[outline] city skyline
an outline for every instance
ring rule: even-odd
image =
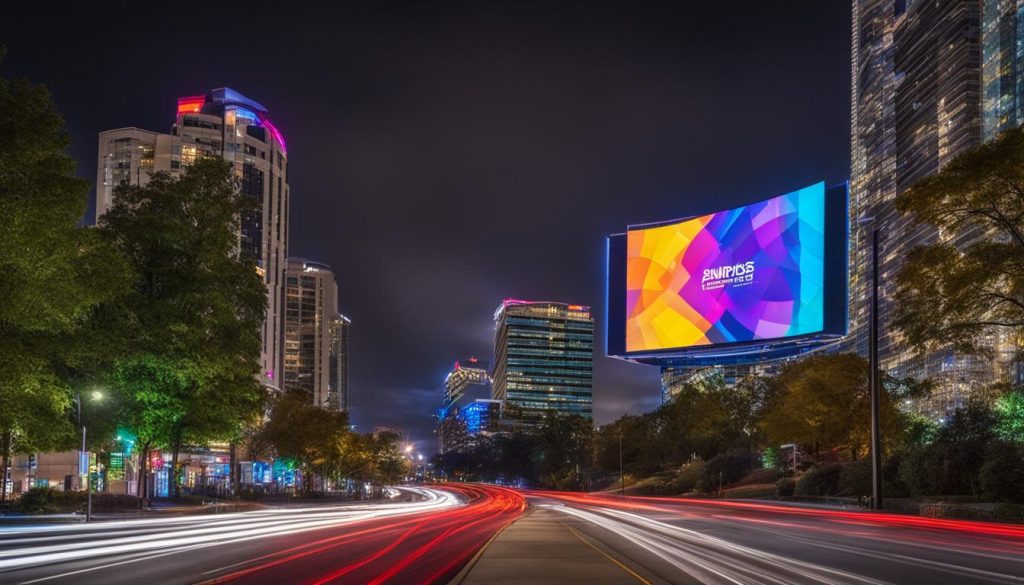
[[[145,39],[159,46],[190,48],[155,55],[178,65],[152,68],[153,55],[109,50],[141,35],[114,13],[95,25],[124,31],[117,41],[86,42],[78,27],[99,17],[79,7],[48,17],[44,27],[37,14],[25,13],[20,30],[4,30],[6,74],[46,82],[65,111],[81,176],[93,180],[97,132],[131,125],[165,132],[176,98],[214,87],[231,86],[268,107],[295,156],[288,178],[292,188],[289,253],[331,264],[343,289],[340,310],[360,325],[352,340],[352,418],[360,430],[401,426],[422,445],[433,444],[432,413],[451,359],[466,354],[488,355],[493,341],[492,308],[505,297],[565,300],[595,306],[595,332],[603,328],[603,236],[623,225],[716,211],[824,179],[831,184],[846,179],[849,165],[849,7],[808,2],[721,19],[712,8],[664,7],[635,12],[623,7],[592,6],[583,14],[567,5],[538,12],[509,5],[415,11],[415,20],[391,19],[395,7],[338,7],[325,14],[309,11],[284,24],[254,13],[239,16],[252,31],[273,35],[276,50],[259,56],[260,67],[239,67],[241,61],[199,57],[225,54],[211,23],[195,22],[186,34],[154,13]],[[595,347],[594,420],[605,424],[625,413],[646,412],[661,402],[658,370],[607,360],[600,339]],[[48,54],[72,46],[80,57],[75,75]],[[433,277],[464,283],[440,294],[418,285]],[[749,131],[750,117],[759,117],[757,132]],[[498,213],[514,204],[524,213]],[[405,367],[390,367],[399,354]],[[544,204],[547,213],[527,211]]]

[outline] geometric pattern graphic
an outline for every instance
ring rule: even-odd
[[[651,351],[790,337],[823,331],[824,327],[824,306],[825,188],[823,182],[799,190],[746,206],[655,227],[630,229],[627,236],[626,299],[626,352]]]

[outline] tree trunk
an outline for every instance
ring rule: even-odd
[[[138,493],[140,510],[144,509],[144,505],[147,498],[147,485],[150,444],[147,442],[142,447],[140,451],[140,461],[138,475]]]
[[[180,488],[176,475],[177,471],[179,454],[181,446],[181,431],[179,427],[175,432],[172,456],[171,468],[168,474],[169,489],[168,494],[175,498],[180,498]]]
[[[229,475],[230,479],[229,486],[230,492],[233,497],[237,497],[239,493],[240,481],[240,467],[237,460],[237,449],[236,444],[233,440],[229,445]]]
[[[7,480],[12,438],[12,433],[9,431],[4,434],[4,441],[2,459],[2,463],[0,467],[0,483],[3,483],[0,487],[0,506],[6,506],[7,498]]]

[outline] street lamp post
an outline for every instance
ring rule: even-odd
[[[87,505],[85,522],[90,522],[92,509],[92,487],[90,467],[90,458],[87,453],[86,448],[86,435],[87,431],[86,426],[82,417],[82,399],[80,390],[76,395],[77,414],[78,422],[81,428],[81,454],[79,460],[80,468],[84,462],[87,493]],[[92,394],[94,400],[100,400],[103,394],[94,390]]]
[[[85,522],[91,522],[92,496],[89,458],[86,449],[86,434],[87,430],[82,418],[82,405],[81,394],[79,391],[76,396],[78,422],[81,428],[81,454],[79,458],[79,464],[81,468],[84,461],[87,495],[87,505]],[[82,470],[80,469],[80,476]]]

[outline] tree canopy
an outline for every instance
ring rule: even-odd
[[[172,449],[176,453],[183,444],[201,445],[214,440],[232,440],[241,434],[241,426],[261,410],[265,393],[256,379],[260,368],[260,334],[267,303],[266,290],[253,259],[241,256],[238,251],[239,218],[253,209],[253,200],[238,193],[230,164],[217,158],[200,158],[177,177],[157,172],[146,185],[118,186],[112,208],[99,219],[100,233],[129,261],[135,275],[131,290],[120,299],[119,309],[126,317],[127,344],[113,367],[112,379],[123,394],[123,418],[130,424],[144,446]]]
[[[107,357],[101,351],[109,345],[95,335],[102,326],[96,320],[104,305],[125,291],[127,266],[113,248],[104,242],[96,231],[80,225],[86,208],[89,184],[75,176],[75,161],[67,152],[69,140],[62,117],[44,86],[0,77],[0,198],[0,306],[0,353],[6,362],[0,372],[0,437],[5,458],[11,453],[64,448],[74,445],[71,422],[73,395],[91,381]]]
[[[897,208],[918,222],[937,226],[940,236],[937,241],[912,249],[897,276],[895,326],[904,332],[909,342],[924,351],[949,347],[967,351],[983,351],[987,349],[979,341],[994,327],[1004,330],[1019,341],[1024,330],[1024,128],[1005,131],[996,139],[961,155],[937,173],[917,183],[896,201]]]

